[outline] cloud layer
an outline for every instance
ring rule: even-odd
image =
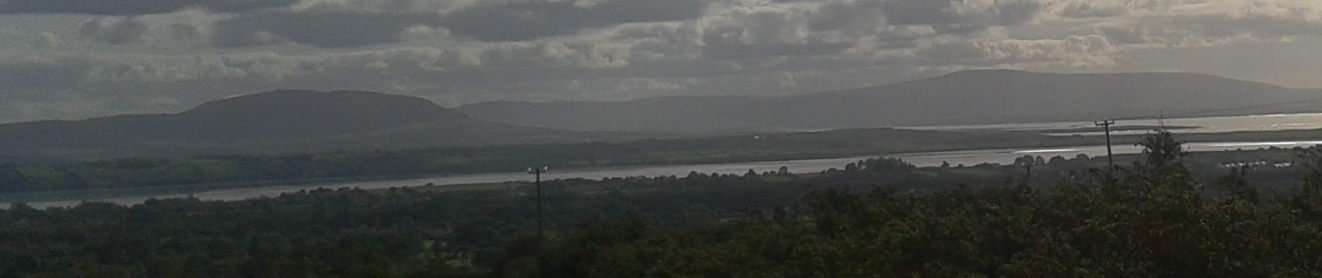
[[[148,0],[100,1],[94,0],[5,0],[0,2],[0,13],[11,14],[82,14],[105,15],[136,15],[169,13],[191,8],[199,8],[223,13],[246,12],[263,9],[284,7],[295,4],[299,0]]]
[[[1143,64],[1131,56],[1163,49],[1217,49],[1250,44],[1294,45],[1317,42],[1322,35],[1322,2],[1287,0],[574,0],[232,0],[217,1],[135,0],[109,2],[86,0],[0,0],[0,46],[0,95],[10,100],[0,104],[0,122],[90,117],[124,113],[174,112],[217,98],[280,88],[357,89],[422,96],[448,106],[491,100],[615,100],[654,96],[737,94],[766,95],[811,92],[880,84],[972,68],[1011,68],[1046,71],[1181,70],[1254,77],[1264,74],[1235,71],[1235,65]],[[1322,72],[1322,68],[1305,68],[1295,72],[1269,73],[1277,76]],[[1234,56],[1273,55],[1237,51],[1218,54]],[[1303,80],[1312,78],[1269,78],[1273,80]]]

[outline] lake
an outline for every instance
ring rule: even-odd
[[[1306,114],[1282,114],[1239,116],[1183,118],[1153,119],[1117,119],[1112,127],[1131,126],[1157,126],[1196,127],[1188,129],[1169,129],[1174,133],[1216,133],[1250,131],[1271,131],[1317,129],[1322,128],[1322,113],[1310,113]],[[902,127],[902,129],[947,131],[960,130],[996,130],[1019,131],[1036,131],[1087,128],[1097,127],[1094,122],[1047,122],[1043,123],[1029,123],[977,125],[926,126]],[[1082,135],[1087,136],[1102,135],[1102,132],[1075,132],[1071,133],[1047,133],[1050,135],[1061,136]],[[1129,131],[1112,131],[1111,135],[1144,134],[1149,130],[1131,130]]]
[[[139,194],[127,193],[114,197],[89,197],[87,192],[68,191],[58,200],[27,202],[30,206],[38,208],[73,206],[84,201],[98,201],[122,204],[137,204],[151,198],[182,198],[191,196],[204,200],[237,200],[261,197],[274,197],[284,193],[321,188],[340,188],[344,187],[370,189],[431,185],[454,185],[522,181],[531,181],[534,176],[521,172],[500,173],[448,176],[377,181],[336,182],[317,184],[295,185],[282,185],[210,190],[195,192],[179,192]],[[862,157],[716,164],[631,167],[596,169],[573,169],[561,171],[554,169],[542,175],[544,180],[581,178],[598,179],[609,177],[627,177],[684,176],[693,171],[704,173],[743,174],[750,170],[758,172],[775,171],[783,166],[796,173],[818,172],[832,168],[843,168],[846,164],[876,156],[860,156]],[[1058,155],[1068,158],[1081,154],[1092,156],[1106,156],[1106,146],[1098,146],[1052,148],[998,149],[896,154],[886,156],[897,158],[918,166],[938,166],[945,162],[955,165],[970,166],[983,163],[1010,164],[1017,158],[1026,155],[1049,157]],[[1190,151],[1213,151],[1275,147],[1283,148],[1304,147],[1322,144],[1322,141],[1287,141],[1283,142],[1237,142],[1191,143],[1186,144]],[[1141,149],[1130,144],[1112,146],[1115,154],[1127,154],[1140,153]],[[2,205],[9,207],[7,202]]]
[[[181,198],[191,196],[205,200],[237,200],[261,197],[274,197],[284,193],[321,188],[355,187],[365,189],[434,185],[454,185],[519,181],[532,181],[532,175],[521,172],[510,172],[376,181],[329,182],[317,184],[289,185],[203,190],[188,192],[177,189],[164,191],[102,190],[64,191],[53,197],[48,196],[38,200],[31,199],[25,200],[31,206],[38,208],[73,206],[84,201],[99,201],[123,204],[137,204],[151,198]],[[693,171],[704,173],[742,174],[750,170],[757,172],[775,171],[783,166],[796,173],[818,172],[832,168],[843,168],[846,164],[875,156],[860,157],[718,164],[650,166],[591,169],[554,169],[542,175],[544,180],[577,178],[600,179],[605,177],[670,176],[684,176]],[[995,149],[899,154],[886,155],[920,166],[938,166],[945,162],[951,165],[974,165],[984,163],[1008,164],[1025,155],[1049,157],[1060,155],[1069,159],[1081,153],[1091,156],[1106,156],[1106,146],[1088,146],[1049,148]],[[1199,126],[1192,132],[1216,132],[1276,130],[1322,128],[1322,114],[1292,114],[1288,115],[1275,115],[1173,119],[1164,120],[1166,125]],[[1322,144],[1322,141],[1287,141],[1283,142],[1233,142],[1189,143],[1185,146],[1193,152],[1277,147],[1281,148],[1304,147]],[[973,126],[917,127],[913,129],[947,130],[974,129],[1033,130],[1065,129],[1092,126],[1091,122],[1062,122]],[[1118,143],[1113,146],[1114,154],[1131,154],[1141,152],[1140,148],[1128,143]],[[1132,120],[1136,122],[1117,121],[1118,125],[1156,125],[1156,121]],[[6,207],[15,200],[14,194],[0,195],[0,206]]]

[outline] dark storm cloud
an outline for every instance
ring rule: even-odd
[[[517,3],[506,5],[485,5],[468,8],[454,13],[445,19],[445,26],[456,34],[484,41],[517,41],[572,34],[583,29],[606,27],[618,24],[634,22],[651,22],[685,20],[699,17],[709,1],[703,0],[614,0],[587,7],[580,7],[568,2]]]
[[[79,32],[84,36],[92,39],[98,42],[110,44],[122,44],[134,42],[140,40],[144,35],[148,29],[148,25],[133,18],[101,18],[103,19],[93,20],[86,22],[80,27]]]
[[[193,7],[199,7],[210,11],[232,13],[251,11],[279,7],[286,7],[296,3],[300,0],[0,0],[0,13],[9,14],[53,14],[57,13],[68,14],[119,15],[133,15],[169,13]]]
[[[363,46],[400,41],[402,30],[415,25],[436,26],[441,19],[439,15],[429,14],[363,13],[330,12],[267,12],[231,18],[217,23],[215,33],[212,39],[213,44],[224,47],[246,47],[287,41],[324,48],[338,48]]]

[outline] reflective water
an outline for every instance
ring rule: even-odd
[[[1322,128],[1322,113],[1311,113],[1309,114],[1284,114],[1214,117],[1151,119],[1127,119],[1115,120],[1113,127],[1130,126],[1161,126],[1196,127],[1191,129],[1170,129],[1176,133],[1214,133],[1248,131],[1270,131],[1316,129]],[[1046,123],[1027,123],[984,125],[926,126],[906,127],[903,129],[928,130],[1006,130],[1023,131],[1092,128],[1096,127],[1095,122],[1048,122]],[[1077,135],[1101,135],[1103,132],[1067,132],[1065,133],[1048,133],[1052,135],[1062,136]],[[1134,130],[1130,131],[1113,131],[1112,135],[1123,134],[1145,134],[1148,130]]]
[[[101,201],[134,205],[150,198],[177,198],[191,196],[205,200],[236,200],[261,197],[273,197],[284,193],[321,188],[354,187],[368,189],[427,185],[453,185],[515,181],[531,181],[533,176],[522,172],[501,173],[374,181],[337,182],[306,185],[288,185],[206,190],[187,192],[182,190],[146,192],[135,192],[131,190],[67,191],[37,200],[31,199],[18,200],[12,195],[0,195],[0,206],[7,207],[12,201],[25,201],[33,207],[72,206],[84,201]],[[750,170],[757,172],[775,171],[783,166],[796,173],[817,172],[833,168],[842,168],[849,163],[873,156],[844,158],[698,165],[653,166],[598,169],[553,170],[543,175],[544,179],[564,179],[577,178],[598,179],[606,177],[669,176],[684,176],[693,171],[704,173],[742,174]],[[1059,155],[1068,158],[1081,154],[1092,156],[1106,156],[1106,146],[1081,146],[1060,148],[995,149],[899,154],[887,155],[901,159],[918,166],[938,166],[945,162],[953,166],[962,164],[969,166],[984,163],[1008,164],[1025,155],[1050,157]],[[1164,124],[1174,126],[1199,126],[1193,132],[1222,132],[1303,129],[1322,128],[1322,114],[1291,114],[1250,116],[1165,119]],[[912,129],[943,130],[991,129],[1008,130],[1042,130],[1093,127],[1093,122],[1060,122],[969,126],[912,127]],[[1322,141],[1289,141],[1285,142],[1227,142],[1186,144],[1191,151],[1210,151],[1275,147],[1286,148],[1319,145]],[[1117,144],[1113,150],[1115,154],[1128,154],[1141,152],[1138,147],[1127,144]],[[1116,120],[1117,125],[1158,125],[1157,120]]]
[[[1089,156],[1105,156],[1107,152],[1105,145],[1083,146],[1063,148],[1031,149],[1014,149],[980,150],[902,154],[892,155],[914,165],[923,166],[938,166],[947,161],[952,167],[962,164],[968,166],[976,165],[982,163],[993,163],[1006,164],[1013,163],[1014,159],[1027,155],[1038,156],[1049,158],[1058,155],[1067,158],[1072,158],[1080,154],[1085,154]],[[1198,152],[1243,149],[1247,150],[1272,147],[1284,148],[1303,147],[1322,145],[1322,141],[1282,141],[1280,142],[1225,142],[1203,143],[1189,143],[1185,144],[1189,151]],[[1112,152],[1117,155],[1141,153],[1141,148],[1128,144],[1112,145]]]
[[[72,191],[69,198],[28,203],[31,207],[42,208],[56,206],[67,207],[89,200],[127,204],[138,204],[150,198],[180,198],[190,196],[205,200],[236,200],[261,197],[273,197],[285,193],[322,188],[340,188],[344,187],[370,189],[427,185],[454,185],[516,181],[531,181],[534,176],[520,172],[420,178],[396,180],[346,182],[303,185],[290,185],[212,190],[189,193],[126,194],[116,197],[80,198]],[[783,166],[795,173],[818,172],[832,168],[843,168],[846,164],[873,157],[872,156],[845,158],[696,165],[656,166],[581,170],[551,171],[543,174],[543,180],[580,178],[597,179],[608,177],[629,177],[684,176],[693,171],[702,173],[743,174],[750,170],[757,172],[775,171]],[[1068,158],[1081,154],[1092,156],[1106,156],[1106,146],[1082,146],[1063,148],[1002,149],[915,153],[887,155],[920,166],[938,166],[947,161],[952,166],[963,164],[969,166],[985,163],[1010,164],[1017,158],[1026,155],[1049,157],[1058,155]],[[1238,142],[1192,143],[1186,144],[1191,151],[1211,151],[1275,147],[1286,148],[1322,145],[1322,141],[1290,141],[1286,142]],[[1140,149],[1132,145],[1117,145],[1112,147],[1115,154],[1125,154],[1140,153]]]
[[[204,200],[237,200],[261,197],[274,197],[284,193],[321,188],[340,188],[344,187],[370,189],[431,185],[454,185],[488,183],[515,181],[533,181],[533,175],[521,172],[447,176],[395,180],[346,182],[300,185],[269,186],[212,190],[195,192],[147,193],[122,192],[118,197],[102,197],[107,192],[96,192],[90,195],[88,192],[70,191],[43,201],[30,201],[26,204],[36,208],[44,208],[56,206],[65,207],[76,205],[84,201],[98,201],[125,204],[137,204],[151,198],[181,198],[191,196]],[[691,172],[730,174],[743,174],[750,170],[758,172],[776,171],[783,166],[788,167],[791,172],[817,172],[834,167],[842,169],[845,164],[875,156],[863,157],[783,161],[718,164],[630,167],[595,169],[552,170],[541,175],[543,180],[580,178],[595,179],[610,177],[628,177],[685,176]],[[1,203],[5,207],[15,200],[1,199],[7,202]]]

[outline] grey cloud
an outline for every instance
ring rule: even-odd
[[[614,0],[601,3],[586,9],[585,14],[596,21],[608,23],[654,22],[690,19],[700,16],[703,10],[710,2],[705,0],[670,0],[666,1],[652,0]]]
[[[77,86],[88,74],[88,68],[85,63],[76,63],[68,61],[30,61],[0,64],[0,92],[4,93],[6,99],[21,100],[45,100],[53,96],[39,93],[38,91],[67,89]]]
[[[945,34],[976,37],[976,33],[993,26],[1017,25],[1034,19],[1043,6],[1035,0],[1002,0],[989,3],[959,0],[860,0],[856,1],[828,1],[812,4],[796,3],[751,8],[733,7],[703,20],[712,26],[704,26],[703,45],[703,57],[718,59],[741,59],[777,56],[810,56],[833,55],[864,43],[868,48],[883,50],[916,47],[915,39]],[[928,32],[912,32],[917,29],[922,29]]]
[[[445,19],[445,26],[457,34],[483,41],[521,41],[553,36],[568,35],[584,29],[607,27],[624,23],[673,21],[697,18],[710,1],[703,0],[612,0],[589,7],[576,6],[571,2],[541,2],[475,6],[452,13]]]
[[[1219,37],[1231,37],[1242,34],[1249,34],[1259,38],[1272,39],[1304,35],[1322,35],[1322,22],[1312,22],[1305,19],[1280,16],[1258,15],[1252,15],[1241,17],[1219,16],[1206,16],[1172,19],[1172,23],[1182,25],[1186,28],[1200,31],[1204,36]]]
[[[765,57],[830,56],[839,55],[850,49],[895,50],[917,47],[916,40],[946,34],[966,36],[974,40],[976,33],[992,26],[1021,24],[1035,18],[1042,5],[1036,1],[997,1],[985,6],[970,2],[937,0],[861,0],[857,1],[834,1],[798,2],[750,7],[746,6],[713,6],[702,19],[694,21],[697,36],[686,36],[682,27],[671,30],[656,28],[642,30],[635,28],[627,33],[630,37],[651,35],[675,45],[693,44],[693,48],[671,48],[679,50],[695,50],[702,58],[721,60],[740,60]],[[664,49],[650,44],[648,49]]]
[[[1022,24],[1027,22],[1033,20],[1042,9],[1042,4],[1034,0],[1022,0],[1020,1],[998,1],[995,9],[996,13],[996,22],[1000,25],[1009,26]]]
[[[0,0],[0,13],[9,14],[52,14],[56,13],[71,14],[118,15],[136,15],[169,13],[195,7],[206,9],[210,11],[232,13],[259,10],[268,8],[285,7],[296,3],[300,0],[116,0],[112,1],[102,0]]]
[[[840,53],[839,52],[852,46],[852,44],[842,43],[835,43],[813,42],[814,43],[791,44],[787,43],[755,44],[748,45],[733,43],[721,43],[709,45],[703,51],[703,56],[707,58],[718,59],[742,59],[784,55],[801,56],[806,56],[830,54]]]
[[[820,20],[814,31],[814,17],[821,14],[812,12],[811,6],[797,5],[781,5],[750,8],[742,7],[734,7],[723,10],[717,14],[703,19],[697,23],[701,36],[700,45],[701,57],[709,59],[724,60],[741,60],[766,57],[815,56],[836,54],[854,45],[859,38],[871,34],[871,28],[857,28],[841,34],[830,29],[842,28],[849,24],[849,19],[830,22]]]
[[[704,38],[703,57],[714,59],[743,59],[776,56],[809,56],[835,54],[854,45],[853,41],[832,43],[815,40],[797,42],[775,41],[742,42],[739,38],[743,34],[737,33],[731,36],[720,33],[708,33]],[[735,32],[742,32],[742,29]]]
[[[60,38],[56,35],[52,33],[47,32],[43,32],[35,37],[30,43],[29,46],[34,48],[47,49],[51,48],[56,47],[62,43]]]
[[[1109,41],[1120,44],[1141,44],[1149,42],[1148,33],[1148,29],[1139,26],[1119,27],[1111,26],[1113,27],[1105,27],[1097,28],[1096,31],[1107,38]]]
[[[1115,48],[1103,35],[1090,35],[1088,36],[1072,36],[1061,39],[983,41],[947,40],[933,42],[920,46],[915,52],[920,64],[927,66],[944,65],[965,67],[970,66],[997,67],[1020,67],[1026,65],[1061,65],[1076,68],[1102,68],[1114,65],[1115,61],[1106,56]]]
[[[919,27],[894,27],[884,32],[876,35],[876,39],[872,41],[870,45],[878,49],[901,49],[912,48],[916,46],[916,40],[929,36],[934,32],[933,30]]]
[[[401,33],[411,26],[443,27],[456,35],[483,41],[524,41],[547,37],[572,34],[584,29],[607,27],[625,23],[674,21],[699,17],[709,0],[612,0],[587,7],[577,6],[569,2],[532,2],[478,5],[444,15],[436,13],[409,13],[342,11],[271,11],[242,15],[217,23],[212,44],[224,47],[245,47],[284,42],[290,42],[325,48],[345,48],[399,42]]]
[[[1118,6],[1109,6],[1095,3],[1085,2],[1075,2],[1071,3],[1068,3],[1066,7],[1059,12],[1061,16],[1069,18],[1106,18],[1115,17],[1125,14],[1126,10]]]
[[[59,49],[73,58],[0,63],[0,97],[14,101],[0,103],[0,121],[74,115],[53,113],[55,107],[78,107],[84,113],[170,112],[220,97],[283,88],[370,90],[424,96],[447,105],[499,99],[621,99],[672,94],[766,94],[813,91],[867,85],[873,81],[901,79],[898,74],[881,72],[980,67],[1027,67],[1043,65],[1073,68],[1101,65],[1137,44],[1176,46],[1200,38],[1284,37],[1322,32],[1316,17],[1281,15],[1214,16],[1215,10],[1175,17],[1176,11],[1131,11],[1116,19],[1062,20],[1076,24],[1055,26],[1061,17],[1043,17],[1039,28],[1060,28],[1061,32],[1028,37],[986,29],[990,26],[1021,24],[1035,19],[1041,8],[1037,1],[990,1],[908,0],[824,0],[776,1],[750,6],[689,0],[676,9],[666,0],[615,0],[589,6],[516,0],[520,5],[481,0],[475,6],[446,13],[396,13],[358,9],[274,9],[237,15],[191,12],[131,17],[109,17],[79,25],[87,15],[46,16],[42,18],[72,18],[56,28],[29,32],[74,30],[60,38],[74,39],[80,33],[106,43],[142,42],[107,50],[72,42]],[[257,49],[188,49],[187,55],[158,54],[148,47],[181,41],[201,41],[227,47],[242,47],[274,43],[293,43],[326,48],[360,47],[400,41],[402,32],[418,24],[438,29],[436,40],[450,40],[452,35],[494,42],[445,41],[446,49],[423,47],[326,51],[288,46]],[[400,9],[419,5],[411,0],[381,0]],[[1092,7],[1074,13],[1101,16],[1107,13]],[[80,47],[108,55],[79,55]],[[430,41],[410,42],[404,45],[419,46]],[[34,55],[60,55],[52,51]],[[1065,6],[1051,6],[1054,13]]]
[[[184,41],[196,42],[207,40],[200,26],[178,23],[167,25],[168,34],[172,37]]]
[[[586,6],[567,1],[482,4],[444,14],[364,12],[271,11],[240,16],[217,23],[213,44],[225,47],[243,47],[288,42],[326,48],[356,47],[398,42],[405,29],[417,25],[444,28],[457,37],[496,42],[527,41],[556,36],[572,35],[586,29],[613,27],[624,23],[677,22],[702,17],[712,0],[613,0]],[[958,11],[961,0],[863,0],[856,2],[831,1],[823,3],[815,14],[767,13],[731,19],[749,25],[742,32],[752,35],[767,33],[769,28],[804,27],[813,32],[836,32],[828,45],[848,44],[838,41],[875,35],[887,25],[917,25],[930,26],[939,33],[965,34],[985,30],[988,26],[1020,24],[1033,18],[1040,9],[1039,2],[1029,0],[999,1],[984,11]],[[820,49],[821,43],[809,41],[790,42],[771,40],[764,42],[781,45],[776,47],[755,48],[768,50],[799,45],[795,53],[813,53],[812,48]],[[897,46],[906,45],[902,42],[887,41]],[[790,3],[798,7],[813,4]],[[819,41],[829,34],[817,34]],[[783,26],[761,26],[778,23]],[[719,12],[710,16],[723,17]],[[763,43],[745,41],[744,44]]]
[[[895,0],[893,1],[883,1],[879,4],[885,17],[890,24],[897,25],[942,25],[960,23],[962,19],[949,11],[953,2],[959,0]]]
[[[1222,44],[1245,40],[1259,40],[1276,41],[1304,36],[1322,36],[1322,20],[1307,16],[1308,10],[1278,13],[1250,12],[1234,15],[1211,12],[1205,12],[1186,14],[1157,14],[1139,17],[1121,23],[1103,25],[1093,28],[1094,33],[1105,36],[1109,41],[1119,44],[1140,45],[1147,47],[1178,47],[1192,45]]]
[[[942,64],[953,64],[974,62],[986,60],[990,55],[985,45],[977,42],[955,41],[949,42],[941,42],[921,47],[916,51],[919,56],[925,58],[930,62],[939,62]]]
[[[887,24],[887,19],[884,15],[883,2],[871,1],[859,1],[855,2],[833,1],[821,5],[808,23],[809,30],[820,31],[838,30],[867,32],[878,26]]]
[[[914,40],[932,35],[938,31],[936,26],[928,28],[925,24],[891,24],[885,15],[889,9],[897,7],[880,1],[832,1],[821,5],[808,23],[808,30],[820,32],[842,32],[845,36],[854,37],[874,36],[874,40],[865,42],[877,49],[899,49],[916,47]],[[946,26],[940,26],[942,31],[950,31],[952,27]],[[892,9],[889,13],[902,13]],[[915,4],[898,4],[902,6]],[[907,22],[903,18],[900,22]],[[918,8],[922,10],[931,8]]]
[[[101,43],[114,44],[124,44],[138,41],[145,35],[148,29],[148,25],[134,18],[112,17],[93,20],[84,23],[79,30],[80,34]]]
[[[339,12],[268,12],[241,16],[222,21],[216,24],[212,40],[213,44],[224,47],[242,47],[262,45],[285,41],[325,48],[336,48],[355,47],[400,41],[400,35],[406,28],[416,25],[436,25],[440,19],[439,15],[431,14],[356,13]]]
[[[893,0],[880,3],[884,15],[890,24],[897,25],[930,25],[943,33],[966,33],[980,31],[990,26],[999,25],[1006,26],[1022,24],[1034,19],[1043,5],[1035,0],[1026,0],[1016,1],[1008,0],[996,1],[988,10],[974,11],[963,13],[959,11],[960,6],[973,5],[966,0]]]
[[[590,18],[577,15],[583,9],[575,7],[570,3],[530,4],[523,3],[499,6],[483,6],[466,9],[453,14],[446,18],[446,27],[456,34],[463,36],[485,41],[518,41],[535,39],[545,37],[571,34],[584,27],[601,24],[592,22]]]

